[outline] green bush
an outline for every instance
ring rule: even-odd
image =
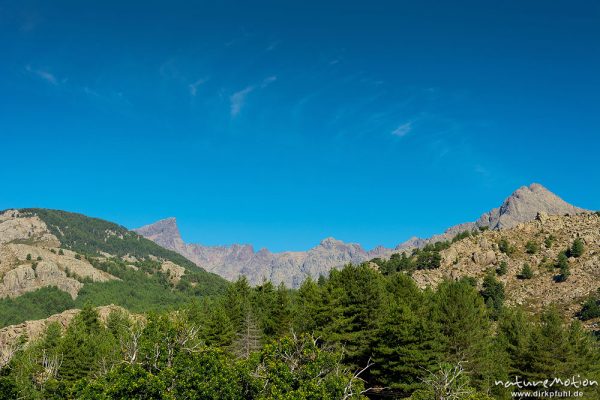
[[[575,239],[570,249],[569,250],[569,256],[577,258],[584,254],[585,247],[583,242],[581,239],[577,238],[578,239]]]
[[[502,261],[496,271],[499,276],[505,275],[508,271],[508,265],[506,261]]]
[[[526,244],[525,248],[527,254],[531,254],[531,255],[535,254],[539,252],[539,246],[536,242],[532,241],[528,241]]]
[[[533,271],[531,267],[528,263],[524,263],[523,266],[523,267],[519,275],[518,274],[519,279],[531,279],[533,276]]]
[[[503,238],[498,242],[498,247],[500,251],[508,255],[509,256],[513,254],[514,254],[515,250],[514,246],[513,246],[509,243],[507,239]]]

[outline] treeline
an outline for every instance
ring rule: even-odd
[[[511,381],[517,376],[530,381],[577,376],[600,381],[600,354],[597,341],[577,322],[566,323],[557,310],[550,308],[535,316],[504,305],[501,283],[490,279],[478,290],[473,279],[443,282],[436,290],[420,290],[406,273],[382,274],[365,264],[331,271],[330,277],[306,281],[296,292],[267,282],[253,289],[243,277],[230,286],[224,295],[193,302],[174,312],[150,314],[145,322],[132,320],[118,313],[111,314],[105,324],[101,324],[91,308],[85,308],[65,332],[51,326],[43,339],[30,346],[15,349],[15,355],[0,373],[0,393],[15,393],[25,398],[164,399],[334,399],[384,396],[417,400],[449,398],[474,400],[510,398],[510,391],[495,381]],[[600,395],[597,386],[584,389],[584,398],[597,399]]]

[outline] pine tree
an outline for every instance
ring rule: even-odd
[[[490,356],[492,352],[491,327],[487,310],[482,298],[473,286],[465,280],[453,282],[446,281],[439,285],[438,289],[434,296],[433,321],[439,325],[442,336],[441,340],[448,360],[452,363],[466,362],[465,367],[473,376],[475,382],[481,385],[494,368],[495,361]]]
[[[319,320],[319,308],[322,303],[321,296],[321,287],[309,276],[302,284],[298,290],[295,303],[293,317],[293,326],[295,331],[302,333],[313,333],[318,327],[322,326],[323,321]]]
[[[560,274],[555,276],[555,278],[554,278],[556,282],[563,282],[567,280],[570,275],[570,266],[568,258],[565,252],[561,252],[558,257],[556,266],[560,269]]]
[[[484,279],[481,294],[483,298],[491,312],[492,317],[495,319],[497,318],[501,310],[505,298],[504,285],[499,281],[491,274],[487,274]]]
[[[365,265],[347,265],[341,270],[332,270],[330,277],[325,287],[326,300],[328,307],[323,310],[326,314],[326,324],[321,331],[325,339],[335,343],[343,345],[346,351],[346,362],[350,367],[355,369],[365,367],[370,356],[381,312],[381,308],[384,297],[384,289],[382,279],[382,275]]]
[[[504,348],[509,359],[508,368],[508,373],[510,377],[518,376],[522,377],[526,376],[530,368],[529,349],[532,333],[532,325],[530,319],[521,308],[506,308],[501,314],[498,323],[498,341]]]
[[[578,238],[576,239],[575,239],[569,251],[569,256],[577,258],[584,254],[584,249],[585,249],[583,241],[579,238]]]
[[[233,324],[235,331],[240,331],[242,328],[247,315],[251,308],[251,292],[252,290],[245,276],[241,276],[234,284],[229,286],[225,295],[224,305],[230,320]]]
[[[372,373],[379,384],[398,390],[407,395],[422,386],[422,380],[425,370],[433,370],[442,358],[440,341],[438,335],[438,328],[428,318],[423,309],[414,313],[409,306],[401,303],[393,305],[381,325],[373,357],[375,363]]]
[[[276,336],[280,337],[289,333],[292,326],[292,315],[290,295],[289,296],[288,290],[282,281],[278,287],[276,292],[273,318]]]
[[[542,380],[547,378],[569,376],[574,372],[571,367],[575,357],[570,344],[568,331],[566,330],[561,316],[557,309],[552,307],[546,310],[541,314],[539,323],[533,331],[530,347],[529,371],[525,372],[525,377],[530,380]]]
[[[536,254],[538,251],[539,253],[539,247],[537,243],[533,241],[528,241],[525,247],[527,255],[528,254]]]
[[[533,276],[533,271],[528,263],[524,263],[521,271],[518,277],[521,279],[531,279]]]
[[[506,275],[506,274],[508,271],[508,265],[506,261],[502,261],[499,266],[497,270],[497,274],[500,276]]]
[[[244,317],[242,328],[239,332],[238,330],[237,336],[232,345],[232,351],[238,358],[248,359],[252,353],[260,350],[262,337],[263,333],[260,329],[259,325],[255,318],[249,310]]]
[[[224,307],[220,304],[212,304],[205,314],[203,323],[201,326],[201,335],[207,345],[225,348],[231,345],[236,335],[233,324],[230,319]]]

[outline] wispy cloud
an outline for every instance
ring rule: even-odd
[[[251,92],[255,90],[255,86],[249,86],[239,91],[234,93],[230,97],[230,113],[232,117],[236,116],[240,113],[241,109],[245,103],[247,97]]]
[[[248,86],[241,90],[234,93],[230,96],[230,113],[231,117],[236,117],[240,112],[246,101],[248,95],[253,92],[258,88],[262,89],[265,88],[277,80],[277,76],[269,76],[262,81],[259,85],[252,85]]]
[[[262,81],[261,88],[265,88],[266,87],[277,80],[277,76],[270,76],[266,78]]]
[[[204,78],[200,79],[198,79],[198,80],[188,85],[189,91],[191,96],[196,96],[198,87],[205,83],[208,80]]]
[[[59,84],[59,82],[55,75],[45,70],[32,68],[30,65],[27,65],[26,68],[27,71],[33,74],[47,82],[55,86]]]
[[[399,137],[403,137],[405,136],[413,130],[412,122],[408,122],[398,126],[397,128],[392,131],[392,135]]]
[[[281,40],[277,40],[269,44],[267,48],[265,50],[268,52],[275,50],[279,45],[280,43],[281,45]]]

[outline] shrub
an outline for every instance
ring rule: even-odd
[[[531,254],[536,254],[539,250],[539,246],[536,242],[532,241],[528,241],[526,244],[525,249],[526,249],[526,253]]]
[[[549,235],[545,240],[544,243],[546,248],[551,248],[554,243],[556,239],[553,235]]]
[[[502,261],[499,266],[496,272],[497,272],[497,274],[501,276],[506,274],[508,271],[508,265],[506,261]]]
[[[531,279],[533,276],[533,271],[528,263],[524,263],[523,266],[523,267],[519,275],[518,276],[519,279]]]
[[[596,296],[592,296],[585,301],[580,312],[578,314],[579,318],[584,321],[600,317],[600,289],[599,289]]]
[[[506,254],[510,256],[511,255],[515,252],[514,246],[513,246],[504,238],[502,238],[498,243],[498,247],[501,252]]]
[[[31,254],[28,253],[26,257],[27,262],[28,261],[32,260],[32,258]]]
[[[576,239],[575,239],[569,251],[569,255],[572,257],[578,258],[579,257],[583,254],[584,250],[584,244],[582,240],[578,238]]]

